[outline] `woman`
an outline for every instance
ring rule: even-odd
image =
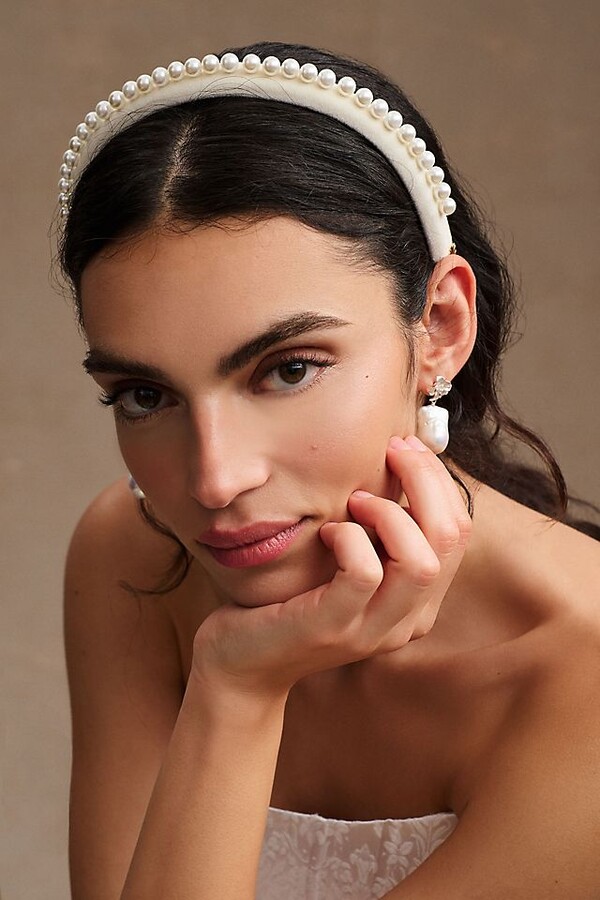
[[[570,520],[561,472],[541,441],[501,412],[495,392],[498,362],[510,329],[511,283],[428,125],[399,90],[373,69],[315,48],[264,42],[171,66],[124,85],[81,123],[61,168],[62,266],[72,285],[89,349],[84,364],[114,411],[121,452],[135,482],[118,481],[93,501],[72,537],[66,572],[65,633],[73,722],[70,855],[75,900],[110,898],[442,898],[591,898],[600,895],[598,656],[598,554],[593,525]],[[499,443],[504,433],[525,441],[546,463],[548,476],[509,462]]]

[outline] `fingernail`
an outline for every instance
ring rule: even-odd
[[[390,447],[397,450],[405,450],[409,448],[405,440],[397,436],[395,436],[390,439],[389,444]]]
[[[426,445],[417,437],[413,435],[406,437],[406,443],[413,449],[422,452],[426,452],[428,449]]]
[[[357,490],[353,492],[352,496],[358,497],[361,498],[370,498],[374,496],[373,494],[366,491],[361,490]]]

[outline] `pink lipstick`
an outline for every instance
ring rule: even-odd
[[[219,563],[227,567],[240,568],[260,565],[274,560],[289,548],[301,530],[306,518],[290,522],[266,522],[258,523],[236,531],[224,531],[212,530],[205,533],[196,541],[204,546]]]

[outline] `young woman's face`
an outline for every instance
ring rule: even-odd
[[[345,262],[343,242],[282,216],[241,228],[211,226],[186,233],[149,233],[118,250],[95,258],[84,273],[81,293],[89,351],[87,367],[104,392],[117,398],[114,406],[119,443],[126,464],[147,497],[153,513],[173,531],[210,576],[220,597],[245,605],[261,605],[281,601],[328,581],[336,570],[332,555],[318,538],[320,526],[328,521],[348,521],[347,498],[357,488],[396,499],[401,491],[384,464],[389,436],[414,432],[416,389],[410,378],[407,344],[394,318],[391,282],[384,276]],[[250,546],[211,550],[205,541]],[[259,541],[270,530],[284,535]]]

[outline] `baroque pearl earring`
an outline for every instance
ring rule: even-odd
[[[448,418],[448,410],[435,405],[437,400],[446,395],[452,388],[452,383],[439,374],[435,379],[432,388],[428,393],[430,400],[429,405],[422,406],[418,411],[417,428],[417,435],[423,443],[427,446],[436,454],[442,453],[446,448],[449,441]]]

